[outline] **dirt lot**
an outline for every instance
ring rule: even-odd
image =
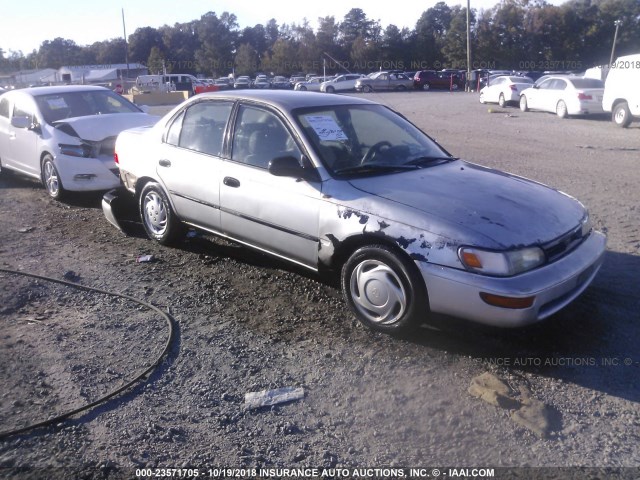
[[[217,468],[550,466],[637,467],[622,473],[634,479],[640,475],[640,315],[640,123],[622,131],[606,119],[559,119],[552,115],[479,105],[475,93],[410,92],[370,96],[403,113],[457,156],[541,181],[575,196],[588,206],[596,228],[608,234],[608,251],[603,268],[591,287],[570,307],[541,324],[514,332],[482,327],[443,317],[410,338],[400,339],[372,333],[353,321],[331,279],[319,278],[246,249],[198,234],[176,249],[159,246],[139,234],[127,238],[103,219],[99,195],[78,195],[63,203],[51,201],[37,183],[4,172],[0,180],[0,268],[29,272],[132,296],[168,310],[175,320],[175,337],[167,357],[145,382],[102,405],[62,423],[0,440],[0,477],[101,478],[143,467]],[[95,400],[150,365],[161,352],[169,330],[161,316],[130,300],[0,272],[0,429],[4,431],[46,419]],[[542,436],[510,418],[516,407],[499,408],[468,394],[471,379],[486,372],[492,372],[512,389],[521,405],[528,395],[543,403],[548,433]],[[304,399],[256,411],[244,409],[244,393],[288,386],[304,388]],[[155,263],[135,263],[141,254],[155,255]]]

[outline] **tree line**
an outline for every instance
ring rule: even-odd
[[[466,33],[467,15],[466,8],[439,2],[422,13],[412,30],[391,24],[383,28],[379,20],[370,19],[362,9],[352,8],[340,22],[333,16],[320,17],[315,31],[305,18],[301,23],[279,24],[273,18],[266,23],[240,29],[237,17],[231,13],[206,12],[200,19],[168,26],[139,28],[128,37],[128,44],[121,38],[100,41],[87,46],[79,46],[72,40],[61,38],[44,41],[37,50],[25,55],[21,52],[4,52],[0,47],[0,71],[53,68],[69,65],[121,64],[128,60],[146,65],[152,74],[160,71],[200,74],[210,77],[225,76],[232,72],[238,75],[260,72],[289,75],[300,72],[333,73],[344,71],[367,72],[382,69],[418,70],[422,69],[467,68]],[[528,70],[583,70],[591,66],[608,63],[617,22],[619,26],[615,54],[640,53],[640,2],[636,0],[570,0],[559,6],[550,5],[543,0],[502,0],[491,9],[470,11],[472,68]]]

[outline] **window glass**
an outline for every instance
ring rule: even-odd
[[[136,106],[122,97],[109,90],[84,90],[82,91],[67,91],[62,93],[38,95],[34,97],[39,109],[42,113],[45,122],[52,123],[58,120],[69,118],[102,114],[129,113],[134,112],[138,113],[141,111]]]
[[[290,156],[300,159],[301,153],[293,137],[278,117],[269,111],[253,107],[241,105],[237,118],[233,143],[232,160],[267,169],[270,161],[277,157]]]
[[[222,154],[223,137],[225,128],[232,108],[232,104],[227,102],[221,102],[206,101],[199,102],[188,108],[183,119],[179,142],[179,146],[185,148],[212,155],[219,156]]]
[[[9,116],[9,102],[8,98],[1,98],[0,101],[0,116],[8,118]]]
[[[184,110],[175,119],[171,125],[167,134],[166,139],[166,143],[177,146],[179,141],[181,127],[184,116]]]
[[[31,123],[34,123],[34,115],[32,109],[22,98],[15,103],[13,113],[13,117],[27,117]]]

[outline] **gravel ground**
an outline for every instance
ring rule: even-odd
[[[590,288],[573,305],[539,325],[514,331],[489,328],[441,317],[409,338],[395,338],[367,331],[351,317],[332,278],[321,278],[234,244],[196,233],[178,248],[163,247],[146,239],[141,231],[126,238],[103,218],[99,195],[76,195],[64,203],[49,200],[38,183],[4,172],[0,178],[0,268],[29,272],[132,296],[168,310],[176,322],[171,352],[145,382],[104,404],[62,423],[0,440],[0,476],[8,478],[111,478],[124,471],[132,478],[136,468],[209,468],[504,467],[637,467],[623,472],[636,479],[640,474],[639,341],[640,281],[640,124],[623,131],[606,119],[559,119],[553,115],[480,105],[475,94],[434,92],[370,95],[407,116],[455,155],[543,182],[577,197],[589,207],[596,228],[608,234],[608,250],[604,266]],[[170,331],[161,316],[136,302],[8,273],[0,273],[0,429],[5,431],[50,418],[90,402],[117,388],[155,361]],[[547,434],[540,435],[512,419],[514,407],[497,407],[467,393],[472,379],[488,371],[503,381],[521,404],[542,401]],[[249,411],[244,406],[245,393],[290,386],[304,388],[304,399]],[[154,254],[155,262],[136,263],[141,254]]]

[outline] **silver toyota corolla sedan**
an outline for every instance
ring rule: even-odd
[[[561,192],[529,180],[455,158],[423,132],[391,109],[364,99],[307,92],[249,91],[198,95],[173,110],[151,129],[132,129],[118,135],[116,155],[125,188],[108,193],[102,202],[106,217],[116,226],[127,197],[135,201],[148,236],[164,244],[178,240],[188,225],[228,238],[314,270],[334,270],[340,277],[345,300],[358,319],[371,328],[390,333],[413,328],[433,312],[452,315],[487,324],[509,327],[526,325],[547,318],[576,298],[592,281],[602,263],[606,242],[604,235],[592,229],[588,213],[579,201]]]

